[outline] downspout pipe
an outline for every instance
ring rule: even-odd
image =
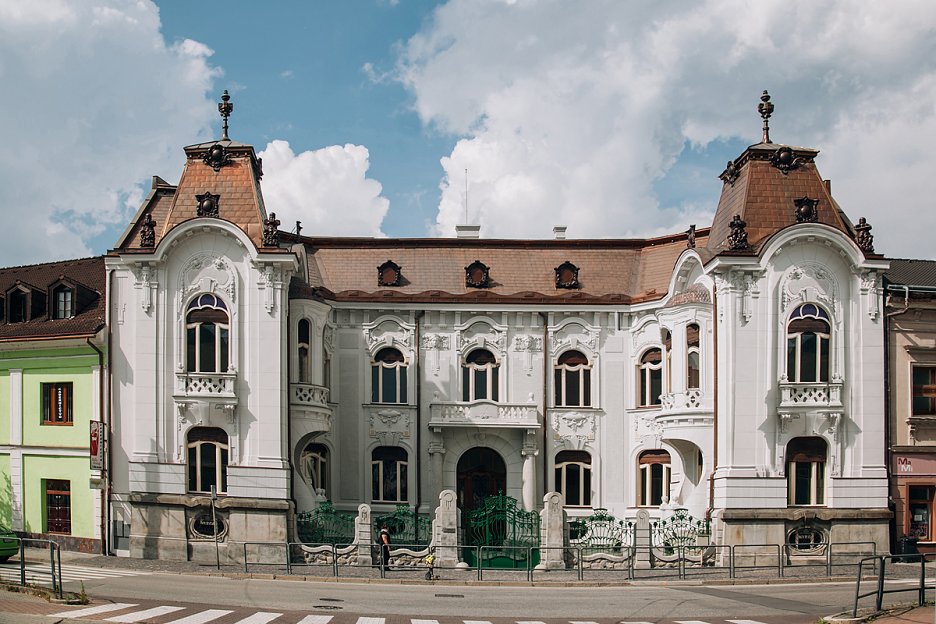
[[[110,380],[110,372],[112,368],[112,313],[113,279],[114,273],[113,269],[108,269],[107,274],[105,298],[106,302],[106,316],[107,370],[108,376],[104,430],[105,434],[105,463],[106,475],[104,479],[105,511],[105,522],[108,528],[110,526],[112,487],[112,471],[113,459],[111,450],[112,430],[111,416],[112,412],[112,384]],[[109,535],[105,549],[105,554],[111,554],[111,541]]]
[[[422,458],[423,452],[421,441],[422,422],[421,417],[421,391],[422,383],[420,350],[421,346],[421,323],[425,310],[418,310],[415,314],[415,339],[414,362],[416,385],[416,398],[415,448],[417,455],[416,486],[416,496],[414,510],[414,515],[418,516],[422,500],[422,469],[423,463]],[[418,522],[414,525],[418,528]]]
[[[712,300],[713,302],[713,314],[712,318],[713,324],[713,380],[712,384],[713,390],[713,443],[709,483],[709,503],[707,513],[706,511],[707,520],[710,520],[714,509],[714,474],[717,467],[718,455],[718,338],[718,307],[717,288],[713,288]]]
[[[102,479],[101,514],[101,554],[107,557],[109,549],[108,545],[109,541],[107,532],[108,522],[107,516],[108,500],[108,489],[106,485],[108,481],[109,473],[105,466],[102,470]],[[105,420],[105,378],[106,372],[104,364],[104,353],[92,343],[91,338],[86,338],[87,345],[97,353],[99,373],[98,394],[98,420],[103,424]],[[98,444],[104,444],[105,457],[109,457],[109,436],[105,434],[104,440],[99,440]],[[109,325],[106,325],[106,332],[109,332]]]
[[[549,463],[547,455],[548,451],[548,420],[547,416],[548,406],[548,396],[549,364],[551,355],[548,346],[548,315],[541,311],[537,313],[543,321],[542,337],[543,349],[543,370],[542,403],[543,422],[542,431],[542,447],[543,451],[542,466],[542,490],[544,494],[549,490],[547,485],[548,481],[548,465]]]

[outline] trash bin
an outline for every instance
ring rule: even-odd
[[[918,555],[920,554],[917,545],[919,538],[904,536],[899,538],[898,538],[896,546],[896,555],[903,555],[903,557],[899,557],[895,560],[904,562],[913,561],[918,561],[919,559]]]

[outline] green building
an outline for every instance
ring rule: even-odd
[[[0,269],[0,524],[8,526],[24,537],[55,540],[68,550],[101,553],[106,527],[106,512],[103,506],[103,443],[95,459],[101,463],[101,469],[92,470],[90,436],[93,420],[96,426],[105,420],[107,377],[105,271],[101,257]]]

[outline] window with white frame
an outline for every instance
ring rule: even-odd
[[[559,357],[554,370],[554,389],[555,407],[588,407],[592,406],[591,395],[591,367],[586,356],[577,350],[563,352]]]
[[[408,457],[405,449],[398,447],[387,447],[383,446],[373,449],[371,462],[372,474],[372,502],[406,503],[408,499],[408,487],[407,483],[408,473]]]
[[[827,312],[821,307],[815,304],[808,303],[798,306],[789,316],[787,324],[787,381],[804,383],[817,382],[825,382],[829,381],[830,361],[830,322]]]
[[[555,489],[564,495],[566,506],[591,506],[591,455],[585,451],[562,451],[556,455],[555,464]]]
[[[687,352],[687,389],[696,389],[700,388],[701,378],[700,334],[700,327],[696,324],[688,324],[686,330]]]
[[[306,319],[301,319],[298,324],[297,331],[298,378],[299,383],[311,383],[311,335],[312,331],[310,321]]]
[[[313,490],[317,493],[323,494],[328,498],[328,450],[326,446],[320,443],[308,443],[300,456],[300,465]]]
[[[186,315],[186,363],[187,371],[205,373],[227,372],[229,367],[230,325],[227,307],[223,300],[212,294],[203,294],[189,302]]]
[[[638,406],[653,406],[660,405],[661,401],[660,396],[663,392],[662,383],[663,354],[661,348],[650,348],[641,356],[638,367]]]
[[[61,284],[53,289],[53,301],[52,318],[57,320],[66,319],[74,316],[73,299],[73,291],[71,287],[65,284]]]
[[[397,349],[389,347],[384,347],[377,352],[372,363],[372,403],[407,403],[407,366],[403,354]]]
[[[926,366],[912,365],[912,415],[936,415],[936,366]]]
[[[499,401],[498,374],[499,365],[494,355],[487,349],[476,349],[468,354],[462,367],[462,397],[465,402],[486,399],[494,401]]]
[[[791,440],[787,446],[787,470],[788,504],[792,506],[816,506],[825,504],[825,472],[827,453],[827,444],[824,439],[817,437],[799,437]]]
[[[213,485],[218,493],[227,493],[227,470],[229,454],[228,436],[224,430],[216,427],[194,427],[189,432],[187,438],[187,463],[188,491],[196,493],[210,493]]]
[[[638,505],[648,507],[658,506],[662,504],[664,497],[669,498],[670,490],[671,459],[669,453],[664,450],[648,450],[642,452],[638,458]]]

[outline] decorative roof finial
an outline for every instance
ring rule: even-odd
[[[769,132],[769,125],[768,121],[774,110],[774,104],[770,102],[770,96],[767,90],[764,90],[762,96],[760,97],[761,101],[758,105],[757,109],[763,120],[763,128],[762,143],[770,143]]]
[[[218,103],[218,109],[223,119],[223,129],[222,140],[230,140],[228,134],[228,119],[234,108],[234,106],[230,101],[230,96],[225,89],[221,98],[222,102]]]

